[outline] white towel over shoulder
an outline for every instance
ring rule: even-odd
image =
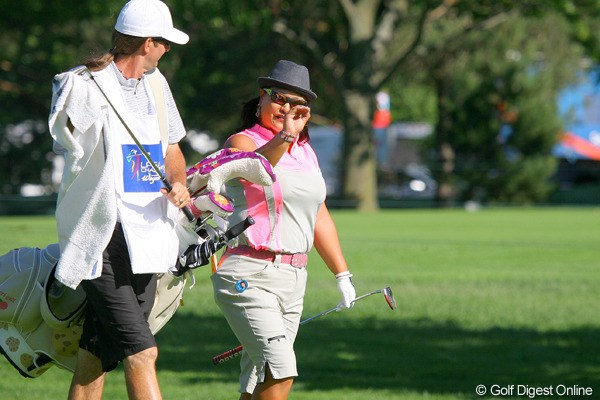
[[[117,218],[112,159],[106,155],[111,153],[111,141],[106,139],[102,133],[111,125],[110,114],[107,110],[108,104],[86,72],[82,73],[80,68],[68,72],[56,75],[53,82],[53,95],[51,112],[49,118],[49,128],[55,143],[55,150],[60,150],[65,155],[65,165],[56,212],[61,257],[56,270],[56,276],[59,281],[72,288],[76,288],[83,279],[92,279],[99,276],[101,272],[102,252],[110,240]],[[94,74],[97,80],[111,79],[104,70]],[[72,132],[67,125],[68,120],[74,128]]]

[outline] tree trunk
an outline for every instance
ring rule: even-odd
[[[434,172],[438,185],[436,200],[437,206],[441,208],[448,208],[453,206],[455,195],[455,189],[452,181],[455,165],[455,153],[450,140],[453,129],[453,123],[451,115],[448,81],[443,66],[434,73],[438,105],[438,113],[439,119],[435,131],[436,139],[435,137],[437,159],[438,171]]]
[[[445,141],[440,144],[438,151],[441,169],[440,174],[440,180],[438,183],[438,189],[436,199],[438,207],[443,208],[448,208],[453,206],[455,194],[455,189],[451,179],[454,169],[454,151],[451,144]]]
[[[357,210],[362,211],[375,211],[379,208],[377,198],[376,158],[371,125],[371,111],[374,94],[356,91],[345,93],[346,112],[344,124],[345,131],[344,140],[344,148],[343,195],[345,199],[357,199]]]

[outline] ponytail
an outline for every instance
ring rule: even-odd
[[[147,38],[143,37],[137,37],[123,34],[115,30],[114,29],[112,37],[112,47],[108,52],[93,56],[84,62],[84,65],[92,71],[98,71],[103,69],[120,56],[127,56],[133,54],[140,48]]]

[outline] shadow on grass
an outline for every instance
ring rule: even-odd
[[[450,323],[441,324],[429,321],[367,320],[354,321],[331,318],[301,327],[296,346],[300,376],[296,381],[306,390],[324,390],[344,388],[372,388],[382,390],[408,390],[433,393],[473,393],[478,384],[546,386],[555,385],[590,387],[600,392],[600,330],[596,328],[581,328],[568,331],[539,332],[534,330],[500,328],[484,330],[468,330]],[[193,383],[213,381],[237,382],[238,358],[218,366],[213,366],[211,360],[213,356],[238,344],[223,318],[180,314],[175,317],[158,337],[160,352],[159,368],[178,372],[195,373]]]

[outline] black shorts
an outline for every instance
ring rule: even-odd
[[[150,330],[147,320],[153,306],[156,290],[157,274],[133,274],[126,242],[121,224],[117,224],[110,242],[103,254],[103,268],[100,278],[82,281],[82,286],[87,296],[87,306],[82,334],[79,347],[90,352],[100,359],[105,372],[112,370],[126,357],[155,346],[156,342]]]

